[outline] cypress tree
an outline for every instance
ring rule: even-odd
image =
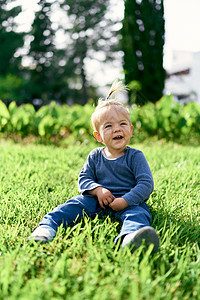
[[[164,87],[165,73],[163,66],[164,27],[164,15],[163,0],[125,0],[125,12],[122,31],[122,48],[124,52],[124,68],[126,85],[133,81],[139,81],[141,85],[141,91],[138,92],[135,101],[136,103],[143,104],[148,101],[155,102],[160,99]]]

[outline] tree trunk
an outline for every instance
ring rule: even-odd
[[[88,97],[87,86],[87,82],[85,73],[83,59],[82,62],[81,67],[81,71],[82,87],[82,99],[81,104],[84,105],[88,102]]]

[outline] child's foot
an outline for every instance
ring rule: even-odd
[[[45,243],[49,242],[53,240],[56,234],[56,231],[51,227],[47,225],[41,225],[35,229],[32,233],[27,240],[29,240],[27,241],[33,240],[42,244]]]
[[[153,244],[154,246],[152,253],[156,252],[158,250],[159,246],[159,238],[154,228],[149,226],[145,226],[145,227],[139,229],[132,233],[126,235],[123,240],[122,245],[123,250],[125,246],[129,246],[129,247],[133,246],[133,251],[137,249],[142,243],[143,239],[145,242],[147,248],[150,244]]]

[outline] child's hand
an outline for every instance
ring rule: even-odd
[[[113,202],[109,204],[109,207],[113,209],[115,211],[120,211],[128,207],[129,206],[125,199],[121,197],[122,198],[116,198],[112,201]]]
[[[111,204],[112,202],[115,198],[113,194],[107,189],[102,187],[97,187],[95,191],[100,205],[104,210],[105,208],[105,206]]]

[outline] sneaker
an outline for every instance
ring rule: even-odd
[[[149,226],[145,226],[140,229],[135,231],[135,232],[128,234],[124,237],[122,244],[122,248],[123,250],[125,246],[129,246],[129,247],[133,246],[132,250],[134,251],[135,250],[141,245],[143,240],[145,241],[145,244],[147,248],[152,244],[154,245],[152,252],[153,253],[157,252],[159,247],[159,238],[154,228]]]
[[[34,240],[36,242],[43,244],[43,243],[47,243],[53,240],[56,234],[56,231],[51,227],[47,225],[41,225],[35,229],[32,233],[27,240],[27,241]]]

